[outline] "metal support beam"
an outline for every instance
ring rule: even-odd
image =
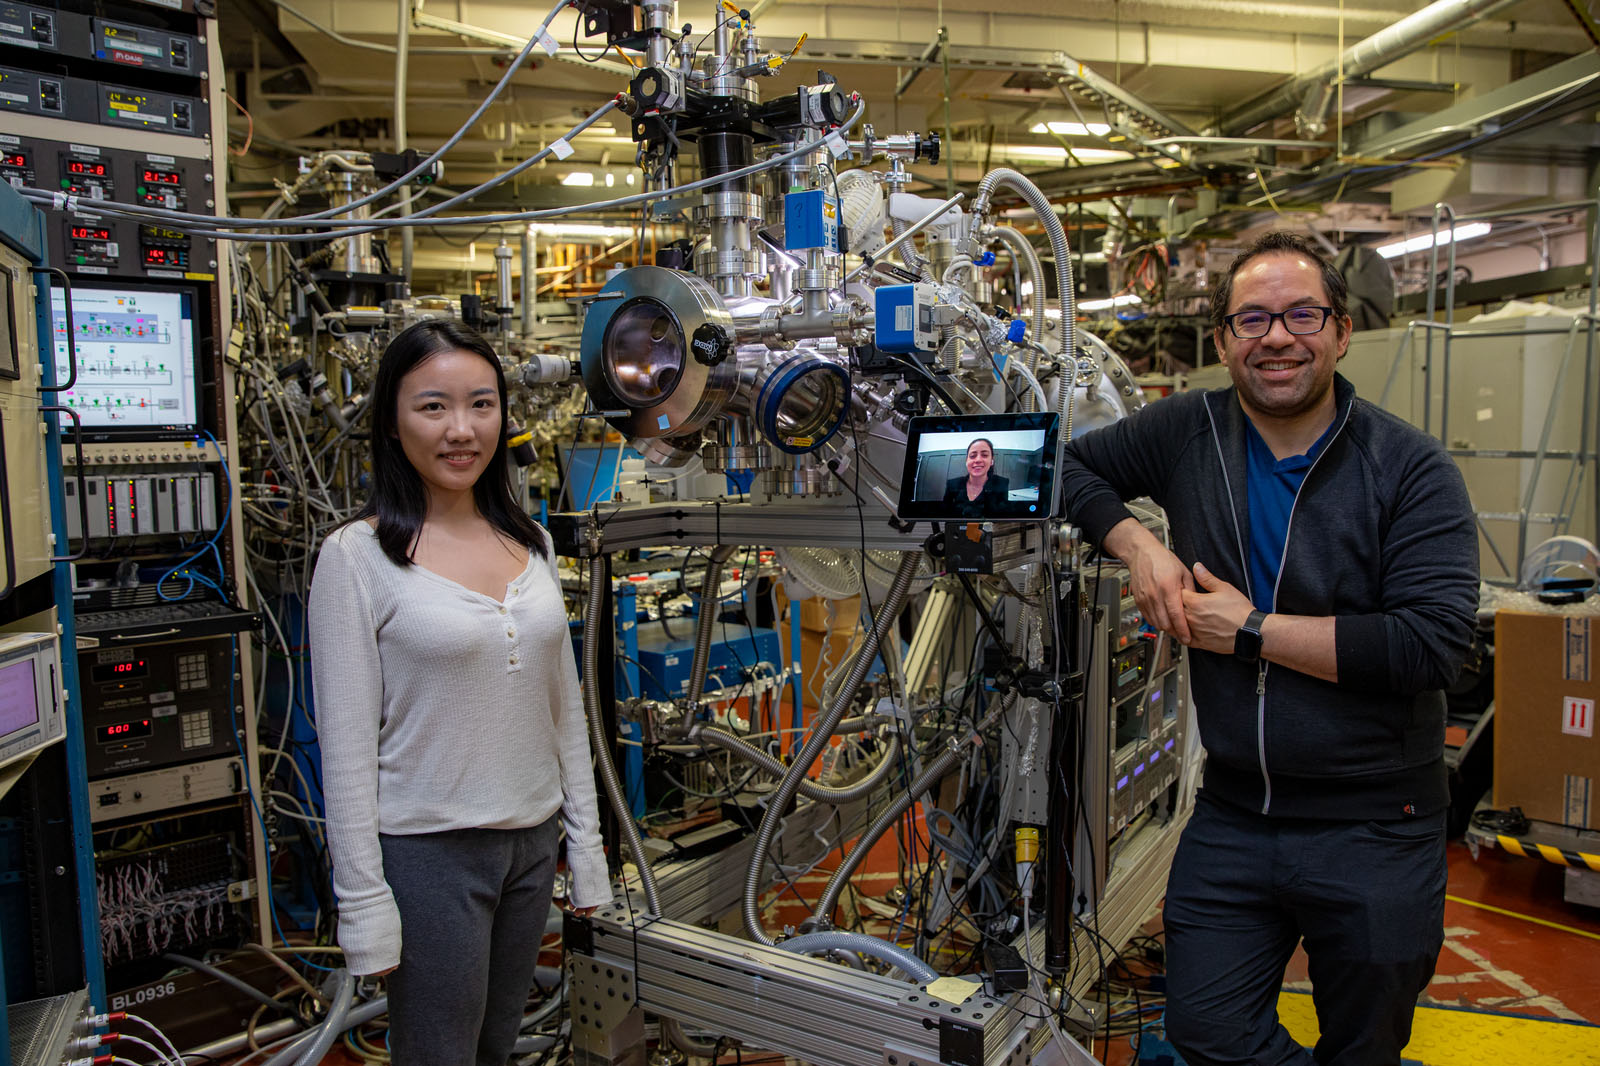
[[[941,27],[941,32],[937,34],[917,60],[915,65],[902,76],[895,90],[895,98],[900,98],[908,91],[922,71],[940,60],[945,42],[944,34]]]
[[[552,514],[548,524],[560,554],[581,557],[663,544],[796,546],[899,551],[919,551],[927,531],[920,526],[904,532],[887,525],[887,515],[868,506],[863,534],[862,519],[853,505],[825,507],[814,500],[780,500],[764,504],[745,504],[716,501],[597,507],[595,511]],[[1038,525],[996,525],[993,537],[993,564],[996,572],[1038,558],[1045,533]]]
[[[1029,1004],[1023,995],[990,996],[979,982],[956,979],[956,995],[717,933],[665,919],[650,918],[615,902],[586,919],[568,917],[564,933],[574,985],[575,1044],[589,1003],[596,1005],[587,1029],[601,1034],[606,1024],[624,1021],[633,1007],[759,1047],[776,1049],[815,1066],[873,1066],[892,1062],[958,1066],[1021,1066],[1028,1061]],[[583,1061],[590,1063],[625,1061],[589,1053]]]

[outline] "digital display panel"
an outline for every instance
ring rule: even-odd
[[[69,228],[72,240],[99,241],[108,241],[112,239],[111,229],[104,227],[74,225]]]
[[[148,675],[148,664],[145,659],[131,660],[123,662],[98,664],[91,667],[92,679],[95,683],[104,683],[118,680],[144,677]]]
[[[109,169],[106,163],[102,161],[90,161],[74,159],[69,159],[66,163],[66,169],[68,174],[79,176],[90,176],[103,177],[108,175]]]
[[[898,509],[901,519],[1026,521],[1050,518],[1055,502],[1059,416],[1053,412],[1020,414],[913,417],[908,426],[905,463]]]
[[[189,240],[189,236],[185,231],[163,227],[147,225],[141,225],[140,229],[141,239],[151,242],[159,242],[169,245],[177,245],[187,247]]]
[[[16,152],[6,151],[0,154],[0,165],[18,167],[26,167],[29,165],[26,153],[19,151]]]
[[[96,742],[102,744],[118,743],[126,740],[149,737],[152,733],[152,724],[150,719],[139,719],[132,721],[100,726],[96,726]]]
[[[188,250],[155,247],[143,249],[143,264],[148,267],[185,268],[188,263]]]
[[[147,184],[169,185],[176,186],[181,183],[181,173],[174,170],[155,169],[147,167],[142,170],[141,180]]]
[[[74,388],[61,394],[61,402],[77,412],[86,429],[196,431],[199,425],[194,296],[190,289],[105,288],[74,285],[72,335],[76,350],[78,375]],[[66,381],[69,373],[68,336],[64,296],[60,289],[52,289],[52,333],[58,380]]]

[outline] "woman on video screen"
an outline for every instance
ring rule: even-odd
[[[979,515],[1006,503],[1008,497],[1009,480],[994,473],[994,451],[992,442],[985,438],[977,438],[968,444],[966,452],[966,474],[948,480],[943,502],[959,506]]]

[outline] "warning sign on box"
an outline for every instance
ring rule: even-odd
[[[1585,737],[1593,737],[1595,713],[1595,700],[1569,696],[1564,698],[1562,733]]]

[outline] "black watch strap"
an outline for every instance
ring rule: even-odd
[[[1261,628],[1268,614],[1260,610],[1253,610],[1236,633],[1234,651],[1235,657],[1243,661],[1253,663],[1259,660],[1262,648],[1262,639]]]

